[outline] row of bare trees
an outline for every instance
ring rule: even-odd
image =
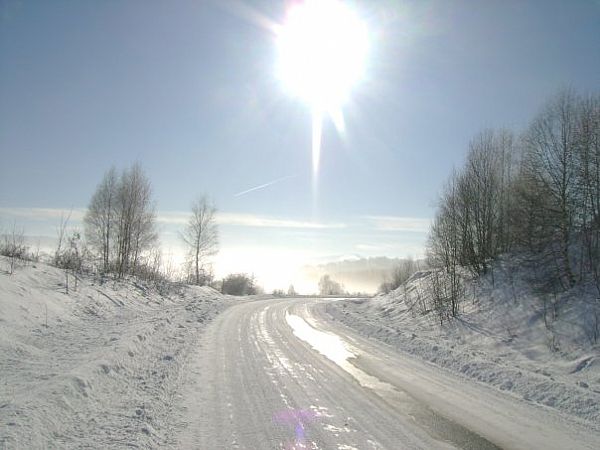
[[[475,275],[488,274],[492,262],[498,255],[512,251],[527,251],[534,260],[554,269],[545,276],[557,281],[564,290],[592,276],[600,290],[600,98],[599,94],[583,96],[565,89],[548,102],[520,137],[507,130],[485,130],[471,141],[465,165],[462,169],[453,172],[442,193],[428,242],[428,259],[432,266],[442,269],[443,280],[438,280],[439,304],[449,305],[452,316],[458,313],[457,305],[462,291],[461,274],[466,269]]]
[[[514,174],[514,139],[512,134],[505,130],[498,131],[488,130],[480,134],[471,141],[464,170],[454,172],[447,183],[440,199],[439,207],[432,227],[429,242],[429,259],[434,266],[446,268],[448,272],[456,270],[457,265],[467,267],[477,274],[487,274],[490,261],[499,254],[509,250],[511,245],[509,213],[511,206],[510,188]]]
[[[395,266],[390,273],[385,275],[383,281],[379,287],[378,292],[386,294],[396,289],[408,281],[408,280],[416,271],[420,269],[420,262],[415,260],[411,257],[400,260]]]
[[[558,94],[533,121],[524,138],[524,152],[520,176],[516,187],[519,201],[515,215],[517,227],[516,239],[553,265],[556,278],[563,290],[587,279],[591,273],[600,293],[599,259],[600,255],[600,94],[582,97],[569,90]]]

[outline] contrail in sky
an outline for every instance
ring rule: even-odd
[[[234,194],[234,197],[238,197],[249,193],[254,191],[259,190],[277,183],[283,181],[287,179],[293,178],[297,175],[288,175],[271,181],[261,185],[253,187],[249,189]]]

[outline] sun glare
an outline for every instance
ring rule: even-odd
[[[290,93],[305,102],[311,107],[313,115],[313,169],[317,169],[320,152],[320,136],[316,136],[315,122],[319,122],[318,129],[323,114],[328,114],[334,121],[336,127],[343,125],[342,106],[347,101],[353,86],[363,77],[368,44],[368,35],[366,25],[355,12],[339,0],[306,0],[291,7],[284,23],[277,32],[278,58],[277,75]]]
[[[307,0],[294,6],[289,10],[286,20],[278,35],[279,61],[279,76],[285,85],[291,92],[310,104],[314,108],[326,111],[338,109],[345,101],[352,87],[362,77],[367,47],[367,30],[365,25],[354,12],[338,0]]]

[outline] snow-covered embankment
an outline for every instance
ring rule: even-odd
[[[594,342],[594,332],[600,303],[592,286],[577,288],[552,298],[552,307],[527,283],[528,272],[516,270],[514,266],[500,262],[495,267],[494,278],[488,277],[467,283],[460,316],[441,325],[435,312],[422,307],[429,303],[427,281],[431,274],[425,271],[416,274],[404,285],[389,294],[370,299],[333,302],[327,305],[326,309],[332,319],[339,321],[367,336],[386,342],[398,350],[427,361],[439,367],[488,385],[521,399],[545,407],[553,408],[596,427],[600,422],[600,341]]]
[[[114,448],[126,446],[156,447],[169,443],[172,413],[189,356],[207,322],[233,302],[211,289],[185,286],[162,293],[133,279],[118,282],[83,276],[75,290],[72,279],[69,294],[65,293],[64,272],[41,263],[19,268],[12,276],[0,271],[0,448],[42,448],[75,447]],[[0,270],[7,262],[0,259]]]

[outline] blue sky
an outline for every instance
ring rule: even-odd
[[[596,1],[351,1],[370,31],[370,50],[364,83],[357,86],[345,113],[347,132],[342,138],[330,122],[324,124],[322,156],[317,191],[313,193],[310,148],[311,120],[309,108],[284,91],[275,74],[276,55],[274,35],[259,23],[281,21],[290,2],[165,1],[0,1],[0,222],[21,221],[32,234],[53,234],[53,209],[84,209],[100,177],[111,164],[123,167],[140,160],[152,182],[159,212],[165,217],[181,215],[196,195],[208,192],[222,212],[223,269],[269,272],[268,264],[252,266],[256,251],[276,257],[297,253],[297,261],[333,258],[357,254],[366,256],[418,254],[425,241],[427,219],[432,218],[436,195],[453,166],[460,166],[470,137],[485,127],[507,127],[520,131],[548,97],[565,85],[588,93],[600,87],[600,3]],[[162,221],[164,241],[176,247],[175,231],[180,219]],[[283,177],[279,183],[241,195],[235,194]]]

